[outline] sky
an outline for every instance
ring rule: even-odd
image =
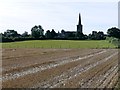
[[[118,1],[120,0],[0,0],[0,32],[2,32],[2,33],[8,29],[15,30],[19,33],[21,34],[25,32],[23,31],[27,31],[30,35],[31,31],[32,30],[30,29],[36,25],[41,25],[45,31],[54,29],[57,32],[62,30],[63,29],[66,31],[76,31],[77,27],[76,26],[78,23],[78,18],[79,12],[81,15],[81,20],[83,27],[83,33],[85,34],[89,34],[93,31],[102,31],[105,33],[106,33],[108,28],[114,27],[118,27]]]

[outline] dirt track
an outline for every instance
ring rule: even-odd
[[[68,88],[113,88],[117,86],[118,78],[118,50],[114,49],[3,49],[2,54],[2,75],[4,75],[0,79],[3,83],[3,87],[6,88],[12,88],[10,87],[19,88],[30,88],[28,87],[36,88],[40,87],[41,88]]]

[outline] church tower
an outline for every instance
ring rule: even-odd
[[[81,16],[79,12],[79,19],[77,27],[77,35],[82,34],[83,34],[82,29],[83,25],[81,23]]]

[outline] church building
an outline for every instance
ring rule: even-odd
[[[59,35],[60,38],[70,38],[81,37],[83,35],[83,31],[82,28],[83,30],[83,25],[81,23],[81,16],[79,12],[78,22],[77,29],[76,31],[67,31],[61,30],[61,33]]]

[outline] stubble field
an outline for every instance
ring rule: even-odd
[[[1,81],[2,79],[2,87],[5,88],[113,88],[118,87],[118,50],[116,49],[43,49],[35,48],[37,49],[27,48],[13,48],[15,49],[9,48],[4,48],[2,51],[2,78],[0,78]]]

